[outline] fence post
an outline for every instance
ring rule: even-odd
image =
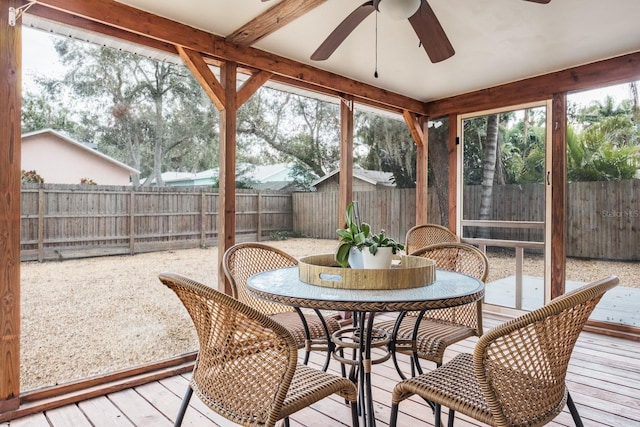
[[[206,194],[204,190],[205,189],[201,189],[201,196],[200,229],[200,247],[203,248],[206,246],[206,238],[205,227],[206,217],[205,213],[206,203]]]
[[[131,189],[130,195],[129,218],[129,247],[130,255],[133,255],[135,252],[135,235],[134,237],[135,229],[135,191],[133,187]]]
[[[37,242],[38,251],[38,261],[43,263],[44,257],[44,191],[41,185],[38,191],[38,239],[37,237],[38,243]]]
[[[258,217],[257,222],[257,241],[261,241],[262,233],[262,193],[258,190],[257,197],[257,213]]]

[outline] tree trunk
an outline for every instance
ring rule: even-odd
[[[449,169],[448,148],[448,121],[445,121],[441,127],[437,128],[429,128],[428,149],[429,164],[433,173],[433,179],[436,193],[438,197],[438,202],[440,213],[440,224],[448,227],[449,191],[448,173]]]
[[[154,174],[156,186],[160,187],[165,186],[162,177],[163,144],[163,113],[162,94],[157,94],[155,101],[156,116],[155,135],[154,164]]]
[[[489,220],[491,211],[493,190],[493,185],[497,156],[498,132],[498,115],[489,115],[487,119],[486,143],[483,152],[483,175],[481,195],[481,202],[479,216],[479,220]],[[489,229],[485,227],[480,227],[478,235],[481,238],[489,238]]]

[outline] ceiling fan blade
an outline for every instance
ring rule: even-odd
[[[429,5],[426,0],[423,0],[417,12],[408,19],[428,56],[433,64],[449,58],[456,53],[441,25],[432,9]]]
[[[337,48],[358,25],[375,10],[374,3],[373,1],[368,1],[357,8],[340,23],[318,48],[311,56],[311,60],[319,61],[328,59]]]
[[[526,1],[533,2],[535,3],[546,4],[550,3],[551,0],[523,0]]]

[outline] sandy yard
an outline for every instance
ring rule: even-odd
[[[190,249],[124,256],[104,257],[41,263],[31,262],[21,264],[22,335],[21,350],[21,387],[23,391],[67,382],[163,359],[197,349],[197,344],[192,324],[181,304],[174,294],[158,282],[158,273],[165,271],[179,273],[215,287],[217,283],[217,247],[205,249]],[[587,282],[611,274],[619,275],[623,286],[640,286],[640,263],[615,263],[587,260],[571,260],[567,268],[567,279]],[[334,251],[336,244],[335,240],[295,239],[265,242],[288,252],[296,257]],[[492,254],[490,258],[490,273],[488,282],[514,274],[514,261],[510,256]],[[525,274],[542,276],[542,261],[540,257],[525,257]]]

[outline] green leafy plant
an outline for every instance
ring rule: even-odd
[[[398,242],[390,237],[386,236],[385,230],[381,230],[380,233],[369,236],[366,240],[365,245],[369,248],[369,252],[374,255],[376,254],[379,248],[384,247],[392,247],[392,253],[395,254],[400,250],[404,250],[404,245]]]
[[[342,229],[337,229],[336,232],[340,239],[341,243],[336,250],[335,257],[336,261],[345,269],[348,265],[348,261],[350,249],[354,247],[361,249],[365,247],[370,233],[370,228],[369,224],[360,222],[355,212],[353,202],[347,206],[346,213],[346,228]]]
[[[21,182],[36,183],[44,183],[44,179],[34,170],[27,171],[23,170],[21,172]]]

